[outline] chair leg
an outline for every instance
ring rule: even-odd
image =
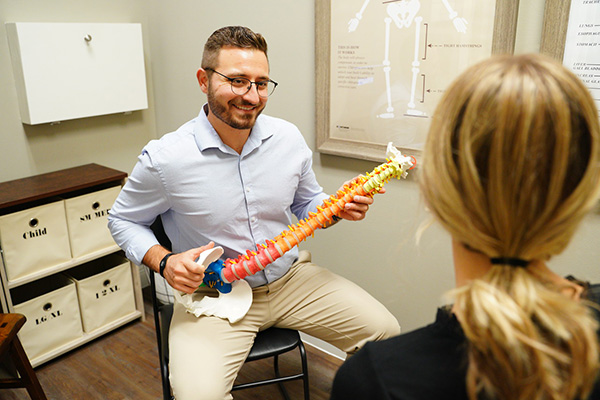
[[[290,400],[289,396],[286,389],[285,388],[283,382],[278,382],[278,386],[285,400]],[[275,355],[274,358],[274,368],[276,377],[279,378],[281,377],[279,370],[278,359],[279,355]]]
[[[163,383],[163,399],[166,400],[170,400],[174,399],[174,398],[168,385]]]
[[[163,394],[163,400],[171,400],[174,398],[171,392],[170,382],[169,377],[168,366],[166,366],[164,358],[160,354],[160,363],[161,375]],[[159,349],[159,355],[161,352],[160,347]]]
[[[309,381],[308,368],[307,361],[307,357],[304,345],[301,341],[299,344],[299,349],[301,357],[302,365],[303,378],[304,392],[304,396],[305,400],[310,400]]]
[[[32,400],[48,400],[30,363],[19,339],[16,336],[11,345],[11,356],[16,368],[19,373],[27,391]]]

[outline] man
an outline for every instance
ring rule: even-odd
[[[201,285],[205,269],[195,262],[202,251],[212,248],[215,243],[225,249],[224,258],[233,258],[275,237],[292,223],[292,214],[302,220],[327,198],[312,172],[312,154],[297,128],[289,122],[260,114],[277,83],[270,80],[266,41],[261,35],[243,27],[225,27],[214,32],[205,45],[201,68],[197,72],[198,81],[208,100],[196,118],[159,140],[151,141],[143,150],[138,162],[111,211],[109,226],[116,241],[134,262],[144,264],[156,272],[163,270],[163,276],[173,289],[187,293],[199,292],[213,297],[216,291]],[[381,304],[356,285],[311,263],[310,254],[293,248],[262,271],[245,279],[252,288],[253,302],[246,316],[234,323],[212,316],[195,317],[176,301],[170,332],[170,363],[171,383],[176,399],[231,399],[230,390],[258,331],[274,326],[296,329],[331,343],[349,354],[354,353],[368,341],[386,338],[400,333],[397,321]],[[348,220],[362,220],[373,198],[358,196],[344,210],[341,217]],[[159,214],[172,244],[174,255],[159,244],[149,227]]]

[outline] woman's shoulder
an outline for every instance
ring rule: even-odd
[[[581,280],[571,275],[567,275],[566,279],[574,283],[575,283],[583,288],[582,297],[587,300],[600,305],[600,283],[593,283],[586,281]]]
[[[378,390],[384,390],[390,398],[466,398],[464,383],[466,368],[466,357],[464,335],[458,334],[460,328],[454,316],[444,309],[440,309],[434,323],[392,338],[367,344],[355,355],[345,362],[336,377],[337,389],[346,386],[344,390],[357,391],[364,390],[363,386],[378,387]],[[371,382],[360,381],[366,376],[370,376]],[[452,397],[445,397],[450,392]],[[389,398],[375,396],[374,398]],[[356,379],[362,383],[357,384]]]
[[[589,284],[587,288],[586,287],[585,295],[586,299],[593,302],[597,304],[600,304],[600,284]]]

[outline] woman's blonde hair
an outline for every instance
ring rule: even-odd
[[[597,110],[587,88],[570,72],[557,62],[540,55],[495,56],[470,68],[454,81],[442,98],[432,120],[423,157],[420,184],[427,206],[455,240],[489,257],[509,257],[527,260],[546,260],[564,250],[584,216],[595,205],[600,187],[600,136]],[[454,292],[458,317],[469,343],[469,361],[467,387],[470,398],[519,399],[572,399],[586,396],[592,388],[599,366],[597,324],[588,307],[561,294],[557,288],[525,268],[506,265],[494,265],[484,278],[473,281]]]

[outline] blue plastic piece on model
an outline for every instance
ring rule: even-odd
[[[203,283],[207,286],[211,288],[216,288],[220,292],[225,294],[229,293],[232,289],[232,285],[230,283],[226,283],[221,280],[221,271],[224,267],[224,261],[220,260],[212,262],[207,268],[204,273]]]

